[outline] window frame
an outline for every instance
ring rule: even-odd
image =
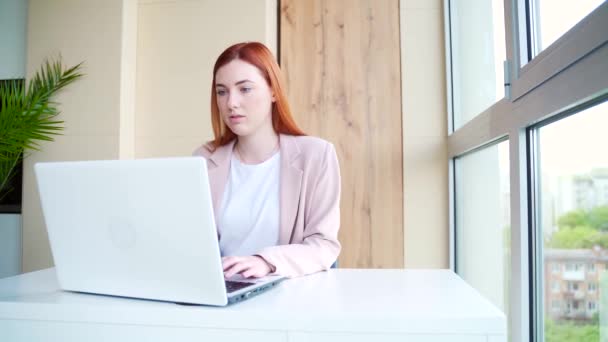
[[[543,300],[535,291],[540,288],[534,258],[540,255],[535,221],[534,174],[534,133],[540,123],[544,125],[608,99],[608,35],[601,35],[600,32],[608,32],[608,1],[601,5],[547,48],[528,61],[531,48],[528,44],[527,14],[525,5],[528,0],[504,0],[507,78],[505,92],[506,96],[454,131],[452,97],[453,92],[451,56],[452,51],[449,10],[451,0],[444,0],[447,101],[449,193],[450,266],[455,271],[455,197],[454,160],[470,152],[503,139],[509,139],[511,233],[510,338],[514,341],[542,341],[544,327],[539,310],[545,310],[533,301]]]
[[[608,42],[608,35],[602,33],[608,32],[608,1],[602,4],[549,46],[535,55],[536,51],[540,49],[539,44],[534,37],[535,33],[531,34],[528,32],[537,30],[530,21],[531,17],[538,18],[538,14],[534,9],[535,0],[515,0],[517,7],[524,10],[513,11],[515,15],[512,19],[518,23],[512,26],[516,29],[515,35],[520,39],[533,40],[533,42],[517,48],[520,52],[518,58],[508,57],[509,63],[514,66],[511,76],[511,99],[515,101],[539,86],[544,82],[576,62],[595,49],[604,45]]]

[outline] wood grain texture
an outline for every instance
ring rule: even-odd
[[[343,248],[340,258],[340,267],[381,268],[403,268],[403,173],[400,53],[399,28],[399,0],[280,0],[280,62],[286,78],[289,97],[296,121],[310,135],[319,136],[332,142],[336,147],[340,161],[342,180],[341,225],[340,238]]]

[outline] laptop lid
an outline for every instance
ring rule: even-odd
[[[65,290],[188,303],[214,305],[225,305],[229,302],[224,281],[205,158],[200,157],[37,163],[35,169],[44,217],[60,286]],[[246,294],[259,293],[244,288],[237,295],[241,298]],[[264,281],[258,284],[264,289]]]

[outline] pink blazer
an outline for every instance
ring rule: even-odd
[[[340,224],[340,174],[338,161],[335,149],[332,144],[319,138],[307,136],[294,136],[280,134],[280,155],[281,159],[280,178],[280,222],[279,245],[266,248],[256,253],[276,268],[274,273],[291,277],[295,277],[329,269],[338,256],[341,248],[338,238],[338,232]],[[208,145],[203,145],[193,153],[205,157],[208,162],[208,170],[215,216],[218,217],[224,189],[228,180],[230,164],[234,145],[234,141],[211,152]]]

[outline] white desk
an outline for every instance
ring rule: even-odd
[[[285,281],[275,289],[252,299],[224,308],[197,306],[186,306],[169,303],[58,291],[54,268],[0,280],[0,341],[195,341],[247,341],[282,342],[395,341],[428,342],[444,341],[457,342],[506,342],[506,320],[503,314],[451,271],[445,270],[362,270],[340,269]]]

